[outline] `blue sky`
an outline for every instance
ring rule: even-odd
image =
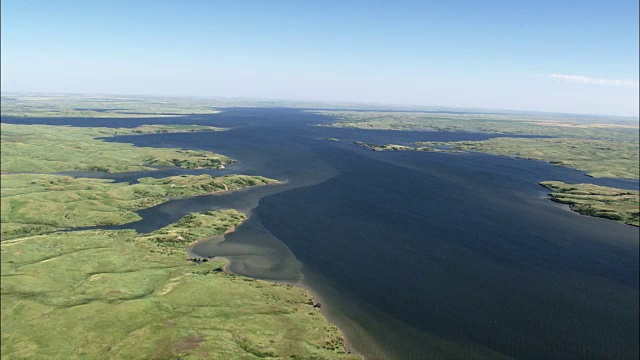
[[[5,0],[1,2],[2,91],[97,93],[245,97],[473,107],[638,116],[638,1],[617,0],[599,1],[518,1],[510,0],[462,1],[169,1],[51,1]]]

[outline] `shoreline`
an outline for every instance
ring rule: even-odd
[[[298,283],[292,285],[301,287],[310,294],[313,304],[315,310],[321,313],[328,323],[332,324],[338,328],[340,332],[343,336],[344,344],[344,350],[349,354],[360,356],[363,360],[367,360],[365,356],[357,351],[353,347],[353,342],[347,331],[337,323],[333,321],[327,311],[328,307],[325,305],[320,306],[316,308],[316,304],[320,305],[326,303],[321,295],[309,285],[304,283],[304,274],[303,277]],[[319,299],[323,302],[317,301],[315,301]]]
[[[201,260],[225,259],[225,263],[222,268],[222,272],[252,279],[270,282],[279,285],[290,285],[298,287],[302,289],[309,294],[312,302],[310,305],[323,316],[327,323],[337,327],[343,339],[344,343],[343,350],[348,354],[359,356],[363,359],[366,359],[363,355],[353,349],[351,340],[346,331],[335,322],[331,320],[331,318],[326,311],[327,307],[321,303],[318,299],[323,300],[322,296],[314,289],[309,285],[304,283],[305,275],[300,271],[300,278],[296,281],[263,279],[235,273],[230,268],[232,260],[224,256],[212,256],[208,257],[196,256],[190,256],[189,249],[195,245],[205,242],[215,237],[220,237],[224,240],[227,235],[235,233],[237,228],[247,222],[251,216],[250,212],[241,212],[247,216],[241,223],[226,230],[223,234],[217,235],[207,238],[196,240],[188,244],[185,248],[185,252],[187,256],[186,261],[195,261],[193,259],[199,258]],[[266,184],[269,185],[277,185],[275,184]]]

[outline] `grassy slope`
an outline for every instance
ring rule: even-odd
[[[553,200],[561,203],[568,204],[573,211],[586,215],[605,218],[622,222],[630,225],[639,226],[640,216],[640,192],[636,191],[619,189],[589,184],[569,184],[557,181],[549,181],[540,183],[543,186],[552,190],[551,196]]]
[[[220,112],[215,109],[241,107],[258,107],[265,108],[280,107],[310,109],[368,109],[373,105],[339,102],[322,102],[290,100],[232,98],[211,98],[123,95],[94,95],[30,93],[21,93],[3,92],[1,98],[2,105],[0,109],[3,116],[38,117],[92,117],[115,118],[136,118],[185,115],[194,114],[210,114]],[[396,106],[381,106],[386,109],[400,109]]]
[[[529,159],[548,161],[557,165],[585,171],[591,176],[596,177],[624,178],[637,179],[640,173],[639,142],[620,142],[597,140],[562,138],[495,138],[484,141],[470,141],[443,143],[417,143],[421,145],[445,145],[461,150],[485,152],[495,154],[513,156]]]
[[[278,183],[278,181],[260,176],[236,175],[229,175],[217,177],[204,174],[202,175],[187,175],[175,176],[164,178],[143,178],[139,179],[140,187],[144,188],[151,187],[155,189],[161,189],[166,192],[166,196],[190,196],[216,192],[237,190],[245,187],[272,184]]]
[[[119,128],[111,130],[104,130],[110,132],[112,131],[114,135],[137,134],[168,133],[195,132],[222,131],[226,129],[211,126],[193,125],[172,124],[166,125],[148,125],[142,125],[135,128]]]
[[[162,359],[189,358],[239,358],[250,359],[268,356],[294,358],[353,358],[344,353],[342,336],[336,327],[331,325],[314,309],[309,293],[297,287],[255,280],[212,270],[224,266],[224,260],[215,260],[198,265],[184,260],[184,251],[165,251],[166,244],[153,241],[158,234],[188,240],[219,234],[243,220],[244,214],[230,210],[195,214],[153,235],[138,235],[131,231],[78,231],[20,238],[1,242],[2,283],[2,358],[10,359],[29,358],[41,359],[58,358],[149,358]],[[183,249],[182,241],[175,241],[173,249]]]
[[[113,118],[143,118],[173,116],[196,114],[210,114],[219,113],[213,107],[211,100],[190,98],[160,98],[133,96],[112,96],[96,95],[92,96],[72,95],[34,95],[16,94],[8,95],[3,93],[1,112],[3,116],[38,117],[82,117]]]
[[[185,216],[177,222],[148,234],[141,235],[137,238],[156,244],[161,252],[174,253],[178,252],[184,255],[184,248],[193,241],[200,240],[214,235],[221,234],[235,230],[235,226],[240,222],[246,219],[247,216],[234,210],[225,210],[221,211],[211,211],[199,213],[192,213]]]
[[[2,172],[50,172],[73,171],[98,171],[117,172],[143,170],[149,170],[151,166],[159,167],[166,166],[176,166],[186,168],[215,168],[234,161],[224,156],[204,151],[140,147],[122,143],[109,143],[95,138],[111,136],[117,134],[132,134],[138,131],[150,132],[150,126],[131,129],[86,128],[39,125],[25,125],[1,124],[1,143],[2,159],[1,168]],[[156,132],[171,131],[186,131],[183,129],[172,129],[168,127],[155,127]]]
[[[391,144],[381,145],[356,141],[354,144],[370,149],[373,151],[412,151],[417,149],[408,146]]]
[[[170,196],[188,196],[272,183],[270,179],[257,176],[232,175],[219,178],[208,176],[179,176],[162,179],[145,178],[133,186],[99,179],[83,179],[47,174],[2,174],[2,184],[1,301],[2,359],[93,358],[238,358],[249,359],[265,357],[334,359],[355,357],[344,354],[343,339],[339,330],[314,310],[309,293],[297,287],[254,280],[212,270],[225,265],[222,259],[198,265],[185,261],[184,243],[229,231],[246,217],[233,210],[191,214],[174,224],[150,234],[137,234],[132,231],[71,231],[32,236],[29,232],[49,232],[65,227],[120,223],[137,219],[132,210],[154,205]],[[126,144],[108,143],[93,139],[98,136],[107,136],[123,129],[107,129],[3,125],[3,171],[26,171],[41,172],[85,169],[77,163],[107,168],[111,171],[133,170],[141,152],[153,158],[174,158],[182,153],[173,149],[137,148]],[[199,154],[186,152],[190,161]],[[206,153],[219,159],[228,160],[220,155]]]
[[[134,211],[156,205],[166,201],[171,197],[195,196],[229,190],[235,190],[245,187],[277,183],[277,181],[258,176],[236,175],[229,175],[221,177],[213,177],[209,175],[186,175],[158,179],[148,178],[141,179],[139,184],[116,183],[105,179],[75,178],[66,176],[43,174],[34,175],[28,174],[1,174],[2,186],[1,200],[2,210],[1,219],[2,223],[1,234],[3,239],[43,233],[57,229],[86,226],[123,224],[141,219]]]
[[[475,131],[504,134],[534,135],[618,141],[637,141],[638,125],[627,122],[616,123],[617,119],[613,120],[601,117],[575,117],[544,115],[538,114],[533,115],[521,114],[468,114],[397,112],[361,112],[339,111],[315,111],[322,114],[334,117],[337,121],[329,126],[342,127],[386,130],[414,130],[425,129],[439,131]]]
[[[456,149],[484,152],[552,162],[558,165],[585,171],[595,177],[629,178],[636,179],[640,176],[638,128],[637,123],[601,117],[580,117],[521,114],[462,114],[328,111],[320,111],[320,113],[335,117],[337,121],[330,126],[370,129],[411,130],[424,129],[444,131],[480,131],[490,133],[553,136],[559,138],[496,138],[485,141],[470,141],[445,143],[429,142],[418,142],[416,148],[387,145],[365,144],[374,150],[405,150],[434,151],[433,146],[444,146]]]
[[[424,146],[414,147],[402,145],[390,144],[381,145],[356,141],[354,144],[367,148],[373,151],[412,151],[435,152],[459,152],[459,150],[447,149],[440,148],[428,146]],[[432,143],[438,145],[438,143]]]

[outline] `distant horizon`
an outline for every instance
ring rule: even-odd
[[[415,104],[372,102],[306,99],[268,98],[233,96],[235,97],[200,95],[166,95],[131,93],[111,93],[89,92],[52,92],[30,91],[17,91],[1,90],[0,96],[21,95],[72,96],[86,96],[129,97],[174,98],[178,98],[208,100],[242,100],[260,102],[269,102],[314,103],[320,105],[324,104],[329,105],[340,105],[340,104],[363,107],[370,107],[362,109],[345,109],[345,111],[371,110],[402,111],[413,111],[418,112],[425,111],[436,112],[440,111],[461,110],[480,113],[491,112],[503,114],[513,113],[570,116],[616,118],[634,120],[640,123],[640,116],[607,114],[585,113],[560,112],[525,109],[490,108],[458,106]]]
[[[640,32],[638,0],[542,0],[531,2],[504,0],[447,2],[431,0],[402,0],[391,2],[349,1],[297,2],[286,0],[269,2],[256,0],[238,1],[113,0],[108,2],[25,0],[0,1],[0,87],[3,91],[65,93],[152,94],[156,96],[208,96],[238,98],[265,98],[333,102],[396,104],[406,106],[425,104],[454,107],[640,117]]]

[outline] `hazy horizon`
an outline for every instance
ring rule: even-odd
[[[362,2],[325,2],[321,3],[198,1],[183,3],[170,1],[89,3],[77,1],[2,1],[2,10],[2,92],[64,93],[271,99],[301,101],[465,108],[638,117],[638,3],[633,1],[541,1],[529,4],[498,0],[489,4],[466,1],[445,4],[428,1],[405,1],[391,4]]]
[[[240,97],[209,96],[193,95],[165,95],[113,93],[85,93],[69,92],[65,93],[59,92],[36,92],[2,91],[0,96],[27,95],[32,95],[59,97],[68,96],[72,97],[76,96],[81,97],[109,97],[158,98],[175,99],[180,98],[201,100],[224,101],[243,101],[260,103],[263,102],[289,102],[295,104],[326,105],[339,106],[337,105],[354,106],[353,110],[390,111],[413,111],[417,112],[424,111],[464,111],[482,113],[513,113],[569,116],[588,117],[617,118],[630,120],[640,122],[640,116],[611,115],[607,114],[580,113],[560,112],[551,112],[523,109],[486,108],[476,107],[444,106],[411,104],[400,104],[375,102],[326,101],[310,99],[262,98]],[[212,103],[212,108],[223,108]]]

